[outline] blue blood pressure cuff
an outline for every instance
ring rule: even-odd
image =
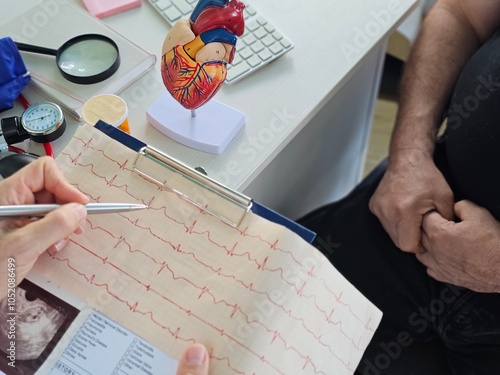
[[[13,40],[9,37],[0,38],[0,111],[7,109],[12,108],[14,102],[28,83],[31,77]]]

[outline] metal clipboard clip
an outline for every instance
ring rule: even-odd
[[[233,227],[238,227],[246,214],[252,208],[252,199],[227,187],[151,146],[147,146],[140,149],[132,167],[138,174],[173,193],[204,211],[218,218]]]

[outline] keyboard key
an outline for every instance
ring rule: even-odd
[[[250,56],[254,54],[254,52],[249,47],[245,47],[245,48],[237,50],[238,54],[245,60],[247,60]],[[280,46],[281,48],[281,45]]]
[[[262,26],[266,25],[268,22],[264,17],[260,16],[257,19],[257,23],[258,23]]]
[[[254,36],[255,34],[256,38],[261,39],[268,35],[267,31],[262,27],[260,27],[260,28],[254,31]]]
[[[242,38],[241,38],[243,42],[247,45],[251,45],[252,44],[257,40],[253,34],[252,33],[248,33],[247,35],[243,34]]]
[[[155,3],[155,5],[156,7],[161,10],[164,10],[172,6],[172,1],[170,0],[160,0]]]
[[[270,34],[274,32],[275,30],[275,29],[274,25],[273,25],[269,23],[267,23],[264,27],[269,34],[270,32]]]
[[[269,59],[273,56],[273,54],[270,50],[266,49],[263,49],[258,55],[261,60],[265,61]]]
[[[260,27],[260,25],[255,21],[251,21],[245,25],[245,29],[253,32],[254,31]]]
[[[183,15],[187,15],[191,13],[193,8],[191,7],[193,6],[184,0],[179,0],[175,4],[181,13]]]
[[[228,71],[228,75],[230,75],[234,77],[239,76],[244,73],[250,70],[250,66],[246,61],[242,61],[241,63],[235,66],[234,65],[230,65]]]
[[[280,32],[276,31],[275,30],[272,34],[275,39],[279,41],[280,40],[284,37],[283,36]]]
[[[271,45],[270,49],[272,53],[276,55],[277,54],[281,53],[284,49],[284,47],[280,44],[282,43],[276,43],[272,45]]]
[[[284,46],[282,47],[287,48],[291,47],[291,43],[287,40],[286,39],[283,39],[279,42]]]
[[[244,11],[246,13],[250,16],[254,16],[256,13],[255,7],[254,9],[251,5],[246,4]]]
[[[248,59],[247,60],[248,64],[252,67],[255,67],[261,64],[262,62],[262,61],[259,57],[259,56],[254,54]]]
[[[178,20],[183,16],[176,7],[172,6],[164,10],[164,13],[166,17],[174,23]]]
[[[271,46],[274,42],[275,44],[275,40],[272,35],[266,34],[261,40],[262,43],[267,47]]]
[[[251,45],[250,48],[256,53],[258,53],[264,49],[266,47],[259,41],[257,41]]]

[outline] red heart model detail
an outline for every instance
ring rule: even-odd
[[[245,5],[238,0],[229,0],[226,6],[222,7],[211,5],[201,11],[191,27],[196,38],[183,45],[177,45],[169,51],[164,51],[161,61],[161,71],[164,84],[171,95],[183,106],[188,109],[196,109],[212,98],[221,87],[227,75],[226,62],[221,59],[216,59],[209,61],[196,61],[196,53],[207,45],[216,44],[227,51],[226,58],[230,63],[234,55],[234,47],[238,36],[242,35],[244,28],[244,20],[242,12]]]
[[[166,88],[173,97],[184,107],[188,109],[196,109],[212,98],[221,86],[227,74],[226,63],[222,61],[216,62],[206,62],[201,64],[193,59],[186,52],[182,46],[178,46],[165,54],[162,59],[162,78]]]
[[[245,5],[237,0],[230,0],[227,6],[223,8],[212,6],[208,7],[200,13],[193,25],[192,29],[195,35],[199,35],[204,32],[218,28],[223,28],[240,37],[244,31],[244,20],[242,16],[242,12]]]

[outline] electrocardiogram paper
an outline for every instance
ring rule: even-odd
[[[202,342],[209,348],[212,374],[262,374],[352,374],[381,319],[381,313],[338,273],[323,255],[294,233],[251,213],[247,214],[239,228],[233,228],[140,176],[131,169],[136,153],[89,125],[83,125],[56,160],[68,180],[89,196],[91,201],[145,203],[150,209],[131,212],[88,216],[84,234],[72,236],[69,244],[62,252],[43,255],[35,266],[37,271],[173,357],[178,359],[189,342]],[[157,173],[161,175],[162,168],[159,164]]]

